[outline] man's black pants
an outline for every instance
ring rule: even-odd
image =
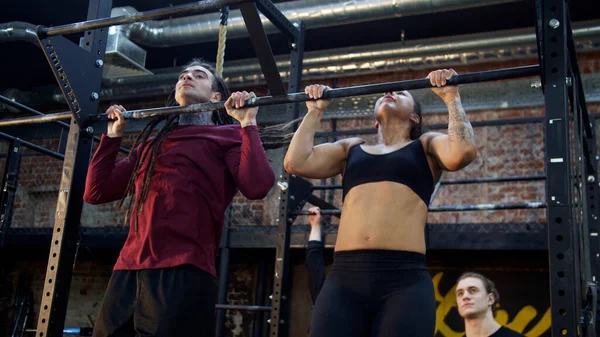
[[[215,337],[215,308],[217,293],[217,286],[216,279],[210,274],[194,266],[184,265],[173,268],[136,270],[130,271],[114,271],[109,282],[93,332],[93,337],[143,337],[152,336],[161,337],[165,336],[182,337]]]

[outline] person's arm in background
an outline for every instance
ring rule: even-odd
[[[309,216],[309,220],[311,228],[306,254],[305,262],[308,273],[308,283],[309,289],[313,303],[314,304],[319,293],[325,281],[325,264],[323,255],[324,251],[324,246],[322,241],[321,228],[321,216],[318,207],[313,207],[308,210],[314,214]]]

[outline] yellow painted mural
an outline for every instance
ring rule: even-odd
[[[514,317],[510,317],[506,310],[500,309],[497,310],[495,319],[500,324],[515,331],[523,334],[527,337],[538,337],[549,331],[551,325],[550,308],[547,308],[543,314],[539,313],[537,309],[530,305],[521,307]],[[443,272],[439,272],[433,276],[433,281],[435,292],[435,298],[437,306],[436,313],[436,328],[435,332],[437,336],[452,337],[462,337],[465,331],[457,331],[450,327],[445,321],[447,316],[452,310],[457,308],[455,294],[455,285],[445,294],[441,294],[439,288],[440,282],[444,274]],[[537,321],[529,330],[525,331],[526,327],[531,323]]]

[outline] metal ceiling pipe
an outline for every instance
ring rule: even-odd
[[[497,60],[537,56],[536,41],[536,36],[533,28],[523,29],[421,40],[387,43],[383,44],[325,50],[305,53],[305,57],[303,62],[304,74],[314,76],[326,76],[344,73],[360,72],[361,69],[370,71],[383,70],[395,70],[399,67],[410,68],[414,66],[427,67],[435,67],[437,63],[448,63],[449,59],[462,61],[458,64],[468,63],[471,59],[483,62]],[[581,48],[590,47],[597,47],[600,42],[600,20],[595,20],[573,25],[574,37]],[[255,61],[249,60],[229,61],[226,66],[224,75],[231,79],[242,76],[257,76],[261,74],[260,65]],[[286,71],[289,67],[289,59],[287,55],[276,57],[278,69]]]
[[[25,41],[34,44],[38,46],[36,31],[36,26],[32,24],[24,22],[14,21],[16,22],[9,22],[0,24],[0,43],[21,41]]]
[[[535,31],[531,28],[490,33],[468,35],[408,42],[402,42],[310,52],[305,54],[303,79],[307,80],[321,78],[365,75],[371,73],[445,67],[469,64],[537,58]],[[172,90],[181,68],[157,69],[154,75],[149,75],[109,79],[104,80],[100,96],[101,100],[120,100],[167,95]],[[224,77],[231,88],[264,84],[261,69],[255,58],[226,62]],[[587,51],[600,50],[600,19],[573,24],[577,51]],[[25,100],[27,105],[34,104],[42,100],[46,102],[52,97],[54,101],[64,103],[63,95],[47,91],[43,96],[32,93],[20,92],[21,97],[17,101]],[[289,60],[287,55],[277,57],[277,63],[283,78],[286,79]],[[11,97],[16,93],[4,92],[4,96]],[[56,86],[47,89],[56,90]]]
[[[421,40],[325,50],[305,53],[303,64],[303,79],[348,76],[379,72],[412,69],[433,68],[452,65],[460,65],[537,57],[535,32],[533,28],[523,29]],[[227,62],[224,68],[224,77],[230,86],[256,84],[261,84],[263,80],[262,70],[255,58]],[[103,80],[103,87],[108,88],[126,86],[147,85],[151,83],[175,83],[181,68],[155,70],[156,75],[149,75],[108,79]],[[584,51],[600,49],[600,19],[573,24],[577,49]],[[288,77],[289,55],[276,56],[277,65],[284,79]],[[147,93],[149,88],[142,88]]]
[[[297,20],[302,20],[307,28],[311,29],[386,19],[397,17],[414,15],[515,2],[523,0],[327,0],[302,0],[275,4],[278,8],[290,21]],[[129,39],[141,45],[156,47],[168,47],[214,41],[218,40],[219,24],[219,13],[171,19],[140,22],[119,26]],[[230,13],[228,21],[228,38],[246,37],[248,33],[239,10],[235,10]],[[135,8],[127,6],[113,8],[111,16],[127,15],[137,13]],[[267,34],[279,32],[267,18],[261,15],[262,23]]]

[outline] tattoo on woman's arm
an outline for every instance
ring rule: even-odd
[[[464,110],[461,105],[454,101],[447,104],[449,111],[449,119],[448,134],[451,141],[466,142],[464,141],[474,142],[475,139],[473,130],[469,120]]]

